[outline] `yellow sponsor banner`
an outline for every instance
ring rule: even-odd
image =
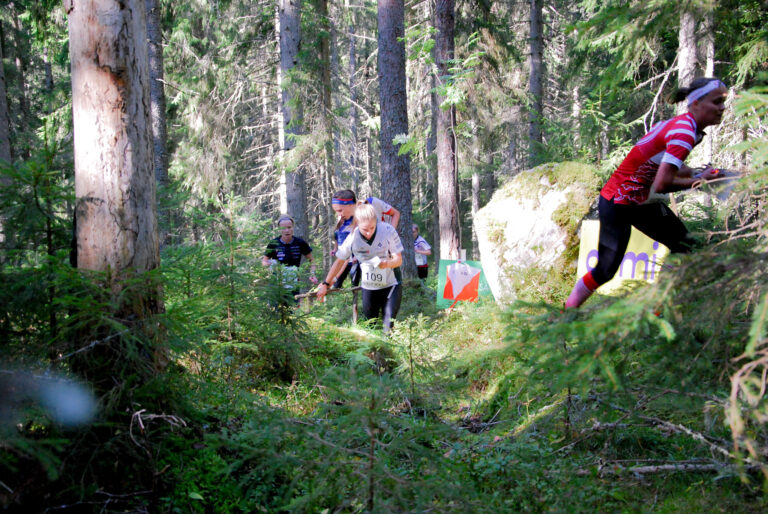
[[[609,294],[625,287],[628,281],[639,280],[650,282],[654,282],[658,276],[663,261],[669,253],[669,249],[661,243],[655,241],[633,227],[628,246],[618,271],[614,277],[598,289],[600,293]],[[582,224],[582,229],[578,262],[578,277],[582,276],[593,269],[597,262],[598,257],[599,220],[585,220]]]

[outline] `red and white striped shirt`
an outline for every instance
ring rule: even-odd
[[[646,201],[660,164],[666,161],[679,169],[692,149],[701,141],[703,134],[697,131],[696,121],[690,113],[685,113],[674,118],[658,123],[633,147],[627,156],[611,176],[601,191],[601,195],[607,200],[612,200],[617,204],[640,204]]]

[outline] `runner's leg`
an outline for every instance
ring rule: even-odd
[[[653,239],[667,246],[672,253],[687,253],[691,251],[692,242],[689,238],[687,228],[683,223],[666,204],[657,203],[638,206],[636,211],[632,212],[630,222],[639,230]]]
[[[402,295],[402,288],[401,284],[397,284],[381,291],[388,291],[386,302],[383,309],[383,330],[386,335],[389,332],[395,319],[400,307]]]

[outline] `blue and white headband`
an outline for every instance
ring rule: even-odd
[[[721,87],[726,88],[725,84],[719,80],[712,80],[703,86],[699,88],[692,90],[687,96],[688,101],[688,105],[691,105],[695,101],[705,96],[712,91]]]

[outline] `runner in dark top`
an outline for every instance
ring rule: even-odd
[[[262,262],[263,266],[272,266],[278,263],[284,265],[283,275],[285,287],[292,290],[294,294],[298,294],[298,269],[303,255],[311,263],[309,280],[314,284],[318,283],[315,274],[315,266],[313,262],[312,250],[308,243],[302,239],[293,235],[294,229],[294,220],[289,216],[281,216],[278,221],[278,225],[281,235],[268,243]]]
[[[702,182],[716,177],[719,171],[709,168],[697,176],[683,161],[704,136],[703,128],[721,123],[728,89],[720,80],[712,78],[697,78],[689,86],[678,90],[675,99],[676,103],[687,98],[688,112],[654,126],[632,149],[601,190],[598,204],[600,225],[597,262],[594,268],[577,281],[565,304],[566,308],[579,307],[598,287],[611,279],[619,268],[628,244],[632,226],[665,245],[673,252],[689,252],[688,230],[666,204],[646,202],[652,193],[667,193],[696,187]]]

